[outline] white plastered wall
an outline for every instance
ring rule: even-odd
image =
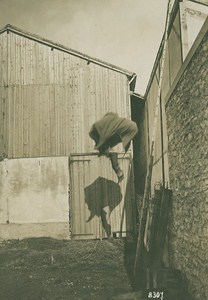
[[[0,239],[5,239],[46,236],[65,239],[69,238],[69,201],[68,197],[69,189],[69,180],[68,157],[49,157],[45,158],[29,158],[5,160],[0,163]]]

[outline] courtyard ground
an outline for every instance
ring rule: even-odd
[[[82,299],[91,300],[109,300],[116,296],[123,294],[132,292],[132,278],[135,253],[135,242],[124,239],[119,239],[84,241],[64,241],[48,238],[31,238],[33,239],[15,240],[0,243],[0,300],[60,300],[64,299],[75,300]]]

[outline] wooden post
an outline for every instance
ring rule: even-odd
[[[136,277],[137,271],[141,269],[142,265],[142,254],[144,246],[144,235],[146,224],[147,213],[148,209],[149,191],[150,191],[149,187],[151,184],[151,178],[152,174],[153,162],[154,157],[152,156],[151,156],[148,170],[146,179],[145,188],[145,192],[144,194],[142,207],[141,218],[140,222],[139,231],[137,245],[135,261],[134,268],[134,277]]]
[[[163,258],[165,242],[167,232],[168,220],[169,212],[171,204],[172,196],[172,190],[168,189],[163,189],[162,193],[162,197],[160,211],[158,222],[158,226],[155,249],[155,260],[154,262],[155,266],[162,266],[163,264]]]
[[[154,265],[155,259],[156,240],[158,233],[158,226],[160,214],[161,202],[163,190],[162,188],[155,190],[155,194],[152,203],[153,201],[153,213],[151,222],[149,230],[149,232],[147,232],[147,246],[148,250],[149,260],[148,259],[150,266],[148,267],[151,267],[151,265]]]
[[[164,42],[163,47],[162,55],[161,68],[159,80],[159,84],[156,104],[153,125],[153,129],[151,147],[149,163],[149,165],[146,178],[142,209],[140,225],[138,237],[136,254],[135,258],[134,269],[134,279],[136,276],[138,271],[142,269],[142,257],[144,246],[144,236],[148,207],[149,197],[151,189],[151,181],[153,164],[154,158],[154,154],[156,134],[158,118],[160,104],[161,90],[163,75],[164,65],[166,50],[168,35],[168,30],[170,18],[171,8],[171,0],[169,0],[168,3],[167,16],[165,28]]]

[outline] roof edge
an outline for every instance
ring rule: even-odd
[[[88,61],[107,68],[123,74],[127,76],[129,81],[130,80],[135,77],[136,73],[132,72],[109,63],[93,57],[73,49],[67,47],[63,45],[52,41],[35,34],[28,32],[10,24],[7,24],[6,26],[1,29],[0,30],[0,34],[6,31],[14,33],[25,37],[43,44],[45,45],[53,48],[70,54]]]
[[[165,32],[164,32],[162,36],[162,38],[159,47],[153,66],[152,70],[150,74],[149,80],[147,85],[146,90],[144,95],[145,99],[147,98],[150,88],[156,72],[157,71],[158,63],[159,63],[162,56],[163,46],[164,46]],[[175,0],[171,9],[170,16],[170,20],[168,28],[167,27],[168,32],[168,36],[169,36],[172,25],[175,19],[177,13],[179,9],[179,2],[182,0]],[[167,19],[167,16],[166,17]]]

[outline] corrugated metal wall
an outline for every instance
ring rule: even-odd
[[[70,159],[71,200],[70,207],[71,211],[72,233],[72,237],[76,239],[102,238],[107,237],[110,232],[123,236],[135,232],[135,202],[133,182],[132,163],[129,155],[124,156],[120,154],[119,159],[120,165],[124,172],[125,179],[119,184],[118,183],[116,174],[112,170],[110,162],[106,157],[88,156],[71,156]]]
[[[174,19],[170,25],[170,29],[169,34],[165,60],[161,94],[162,108],[162,120],[160,111],[158,117],[156,139],[154,157],[154,163],[152,175],[152,191],[156,183],[163,183],[162,160],[163,155],[164,162],[165,184],[169,183],[168,158],[168,139],[166,125],[166,119],[164,107],[164,100],[182,64],[181,34],[180,25],[180,14],[177,6],[173,15]],[[151,79],[150,83],[147,90],[146,97],[145,108],[143,113],[144,121],[145,135],[146,141],[143,140],[143,144],[145,143],[148,147],[149,151],[145,151],[146,146],[141,145],[141,156],[148,164],[148,159],[151,145],[151,141],[153,130],[153,123],[157,98],[160,71],[161,63],[161,50],[159,50],[159,56],[156,60]],[[162,151],[161,136],[161,123],[162,121],[163,141],[163,149]]]
[[[93,147],[93,143],[88,136],[88,132],[93,122],[100,118],[108,111],[116,111],[120,115],[126,117],[130,116],[129,99],[128,80],[126,75],[80,58],[60,50],[55,49],[33,40],[17,34],[10,32],[0,34],[1,42],[1,67],[3,70],[1,80],[1,93],[5,93],[5,85],[7,94],[6,97],[6,102],[8,106],[8,118],[4,123],[4,127],[8,126],[7,134],[4,135],[5,143],[8,147],[7,154],[9,158],[26,157],[53,156],[68,155],[71,153],[82,153],[92,151]],[[1,103],[0,106],[5,105],[5,103]],[[1,97],[2,102],[5,97]],[[8,68],[6,65],[8,60]]]

